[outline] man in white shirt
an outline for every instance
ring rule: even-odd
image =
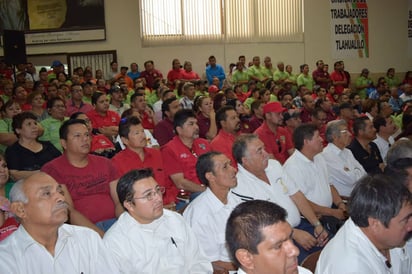
[[[297,256],[299,255],[299,251],[292,241],[293,229],[286,220],[287,212],[283,208],[272,202],[260,200],[253,200],[239,204],[231,214],[228,220],[226,228],[226,239],[229,251],[233,261],[239,268],[237,274],[258,274],[271,273],[294,274],[305,274],[312,273],[308,270],[298,266]]]
[[[335,233],[340,224],[340,221],[345,219],[346,206],[335,188],[329,180],[329,176],[327,164],[320,154],[323,148],[323,140],[319,134],[317,126],[313,124],[303,124],[296,128],[293,135],[293,139],[296,150],[284,164],[284,172],[289,194],[295,193],[298,189],[302,192],[313,208],[316,214],[322,215],[321,221],[327,228],[330,232]],[[333,203],[337,208],[332,208]]]
[[[13,187],[10,194],[11,210],[21,224],[19,228],[0,244],[0,256],[2,260],[0,267],[0,273],[71,273],[75,274],[84,273],[119,273],[111,259],[108,255],[100,237],[97,233],[88,228],[64,224],[68,219],[69,206],[65,201],[62,188],[52,177],[42,172],[39,172],[23,180],[18,181]]]
[[[395,133],[398,129],[394,122],[392,117],[390,116],[385,117],[381,116],[378,116],[374,118],[373,123],[377,133],[376,136],[376,139],[372,141],[378,146],[381,156],[385,164],[386,162],[386,155],[391,145],[393,145],[395,141],[392,135],[396,134]]]
[[[321,154],[327,164],[329,176],[329,181],[334,185],[340,196],[350,197],[349,196],[357,180],[366,175],[366,172],[362,166],[354,157],[352,152],[345,147],[351,143],[351,135],[349,131],[345,120],[334,120],[327,123],[326,134],[325,133],[328,144],[323,150]]]
[[[406,250],[402,248],[407,240],[412,234],[412,196],[408,189],[401,183],[383,175],[376,175],[373,177],[369,176],[365,177],[358,182],[351,194],[349,211],[350,217],[336,235],[323,250],[317,263],[316,272],[320,274],[327,273],[339,274],[348,273],[411,273],[411,261]]]
[[[321,248],[327,241],[327,234],[303,194],[299,191],[292,193],[288,193],[287,183],[283,182],[283,171],[279,162],[275,160],[269,159],[269,154],[265,151],[263,143],[256,134],[245,134],[238,136],[233,146],[233,154],[238,163],[237,186],[231,191],[243,201],[256,200],[263,200],[273,202],[284,208],[287,212],[287,222],[294,228],[293,239],[297,244],[300,251],[298,258],[300,263],[305,257]],[[307,218],[302,220],[301,214]]]
[[[224,234],[227,220],[230,214],[237,204],[243,202],[229,190],[237,184],[236,175],[236,169],[231,165],[231,161],[225,154],[218,152],[209,152],[200,156],[196,164],[196,171],[199,178],[202,183],[207,186],[207,189],[188,205],[183,214],[185,220],[189,223],[206,255],[216,271],[224,271],[237,270],[230,260],[225,241]]]
[[[200,247],[196,237],[181,215],[163,208],[162,195],[165,191],[164,187],[160,187],[154,179],[151,169],[131,170],[120,178],[117,187],[117,194],[120,202],[126,211],[120,216],[118,220],[106,233],[104,237],[104,243],[119,267],[121,273],[212,273],[213,269]]]

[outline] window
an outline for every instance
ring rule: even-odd
[[[143,46],[170,44],[205,43],[227,42],[231,43],[260,42],[299,42],[303,40],[303,0],[140,0],[141,9],[141,29]]]

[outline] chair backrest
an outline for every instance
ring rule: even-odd
[[[322,250],[319,250],[309,255],[302,261],[301,266],[308,269],[314,273],[315,273],[316,265],[320,255],[321,251]]]

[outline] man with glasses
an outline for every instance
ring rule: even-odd
[[[71,87],[71,99],[67,100],[66,103],[66,112],[65,117],[69,117],[74,113],[78,112],[82,112],[86,114],[90,111],[93,110],[93,106],[89,103],[83,102],[83,89],[81,85],[79,84],[73,84]]]
[[[352,190],[358,180],[366,174],[366,172],[360,163],[355,158],[350,150],[346,148],[350,143],[352,138],[347,126],[347,123],[343,120],[335,120],[328,123],[326,129],[326,139],[328,143],[321,154],[327,163],[329,175],[329,180],[334,186],[341,196],[349,197]]]
[[[119,200],[125,210],[118,220],[104,236],[104,242],[117,264],[121,273],[212,273],[212,266],[203,253],[193,232],[180,215],[171,211],[163,209],[162,195],[165,191],[164,187],[159,186],[154,178],[151,169],[131,170],[120,178],[116,189]]]

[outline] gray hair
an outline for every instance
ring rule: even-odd
[[[341,135],[340,128],[342,126],[347,126],[347,125],[346,121],[342,120],[334,120],[327,123],[326,131],[325,136],[328,143],[332,143],[333,141],[333,137],[338,137]]]
[[[232,153],[235,159],[239,164],[243,164],[242,162],[242,158],[246,156],[247,152],[247,145],[252,141],[259,138],[256,134],[252,134],[248,133],[250,134],[242,134],[237,137],[232,147]]]
[[[28,199],[25,193],[24,194],[23,186],[25,179],[20,179],[22,180],[19,180],[15,183],[14,184],[10,191],[10,195],[9,193],[10,198],[10,202],[21,202],[25,204],[28,203]]]
[[[392,166],[397,160],[405,158],[412,158],[412,141],[409,139],[405,138],[401,138],[391,146],[387,153],[386,159],[388,166]]]

